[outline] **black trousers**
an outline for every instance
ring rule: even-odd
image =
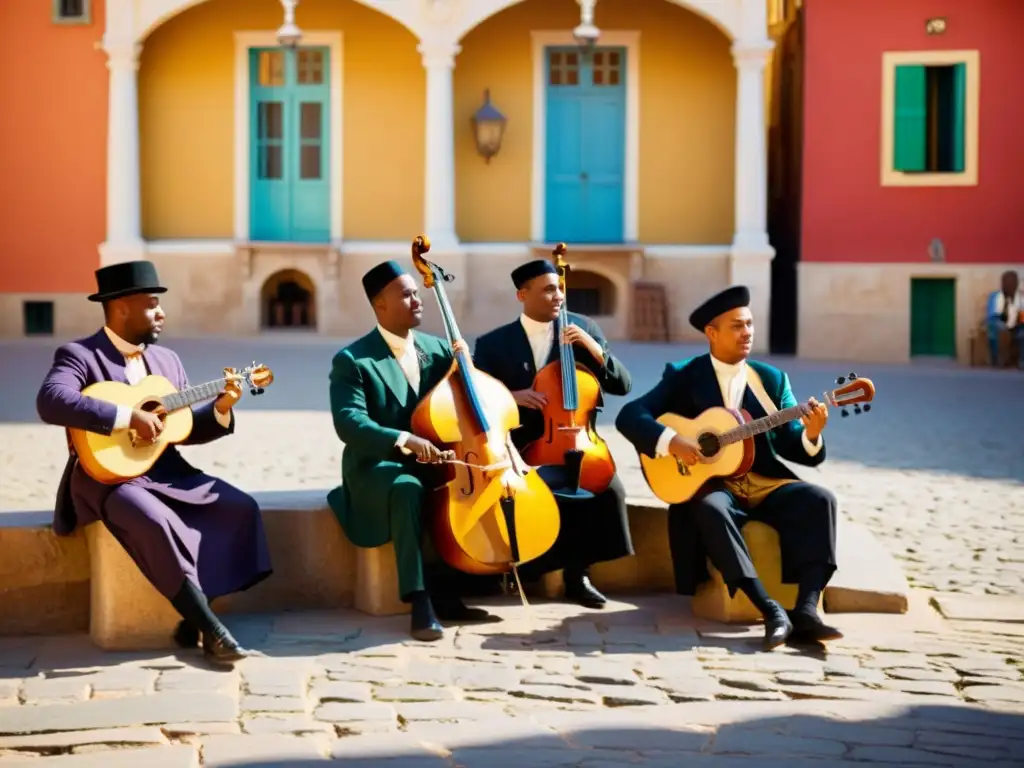
[[[521,578],[526,581],[532,581],[550,572],[562,569],[569,571],[581,571],[596,563],[613,560],[633,553],[624,486],[616,475],[606,490],[590,499],[567,499],[559,496],[560,528],[555,544],[542,556],[523,565],[519,570]]]
[[[679,582],[681,572],[702,564],[680,562],[680,558],[690,558],[695,550],[691,542],[683,540],[683,529],[696,530],[708,558],[720,572],[732,596],[742,579],[758,577],[740,529],[747,522],[755,520],[768,524],[778,532],[782,558],[782,579],[784,583],[798,583],[805,569],[825,567],[830,576],[836,567],[836,535],[837,501],[831,491],[810,483],[796,482],[778,487],[752,509],[726,489],[714,490],[701,498],[670,507],[670,544]]]

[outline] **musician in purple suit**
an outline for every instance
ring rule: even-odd
[[[72,452],[60,483],[53,524],[57,535],[69,535],[78,527],[101,520],[137,564],[146,577],[183,617],[174,638],[181,647],[196,647],[201,634],[204,655],[212,662],[230,664],[252,653],[241,647],[209,607],[209,599],[247,589],[273,573],[260,511],[252,496],[191,466],[171,444],[146,474],[115,486],[92,480]],[[158,415],[81,395],[82,389],[101,380],[135,384],[151,373],[168,378],[179,391],[190,386],[181,361],[173,351],[156,345],[166,317],[158,298],[167,289],[161,286],[154,265],[146,260],[106,266],[96,271],[98,290],[88,300],[102,303],[106,324],[95,335],[59,346],[37,396],[37,412],[45,423],[107,435],[130,428],[146,441],[156,438],[164,427]],[[207,444],[234,431],[233,406],[241,396],[241,387],[231,381],[214,402],[192,407],[194,425],[185,445]]]

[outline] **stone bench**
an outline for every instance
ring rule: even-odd
[[[148,582],[103,524],[94,524],[70,537],[56,537],[49,528],[51,513],[0,514],[0,634],[33,634],[89,631],[98,646],[109,649],[167,648],[179,616]],[[214,600],[215,611],[227,613],[266,613],[289,610],[354,608],[373,615],[407,614],[409,607],[399,601],[393,545],[369,549],[356,548],[348,541],[326,503],[325,490],[255,493],[262,510],[275,571],[271,577],[246,592]],[[829,612],[906,612],[908,587],[896,563],[864,528],[844,521],[839,528],[840,569],[825,592],[824,603]],[[631,501],[629,517],[636,555],[592,567],[591,577],[597,588],[610,595],[675,591],[667,533],[667,508],[658,501]],[[724,621],[748,621],[753,619],[742,595],[732,600],[723,599],[724,585],[712,578],[694,600],[693,609],[703,616]],[[761,531],[752,524],[744,527],[756,563],[765,575],[768,591],[786,603],[786,598],[771,581],[772,557],[777,558],[777,538],[771,528]],[[553,597],[561,592],[561,574],[551,574],[542,581],[543,592]]]

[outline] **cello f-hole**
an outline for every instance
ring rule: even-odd
[[[553,444],[554,434],[555,428],[553,419],[548,419],[547,433],[548,433],[546,442],[549,444]]]

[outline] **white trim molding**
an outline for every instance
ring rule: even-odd
[[[250,157],[250,79],[249,52],[251,48],[278,47],[276,31],[272,30],[235,31],[234,124],[234,239],[243,242],[250,240]],[[303,34],[301,46],[329,47],[330,104],[329,109],[330,158],[330,238],[333,243],[342,239],[343,222],[343,32],[310,31]]]
[[[882,55],[880,184],[884,187],[943,187],[974,186],[978,185],[979,165],[980,67],[980,52],[976,50],[925,50],[921,51],[886,51]],[[965,64],[964,147],[964,170],[960,172],[936,172],[906,173],[894,170],[895,118],[895,68],[900,65],[939,66]]]
[[[599,47],[622,47],[626,49],[625,85],[626,89],[624,188],[623,195],[624,207],[623,234],[625,245],[638,240],[640,91],[640,31],[607,30],[601,32]],[[533,142],[531,210],[531,238],[537,242],[545,242],[546,148],[546,102],[545,51],[548,46],[576,46],[571,30],[532,30],[531,34],[533,67]]]

